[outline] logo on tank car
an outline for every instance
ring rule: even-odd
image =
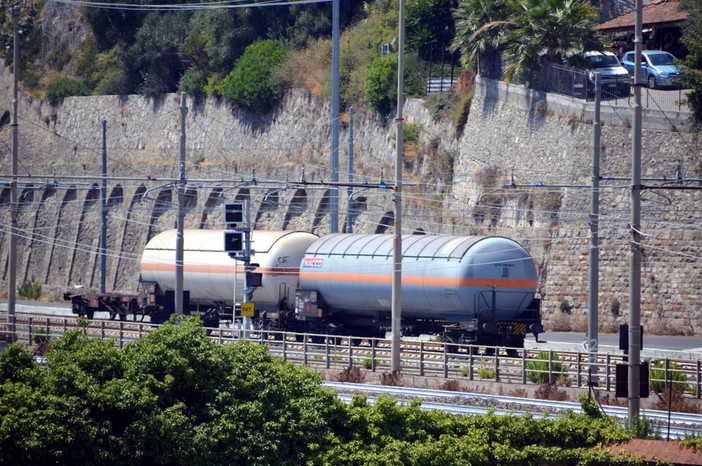
[[[302,266],[305,268],[321,268],[323,267],[324,259],[318,258],[304,258],[303,261]]]

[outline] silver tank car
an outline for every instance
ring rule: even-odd
[[[537,286],[537,273],[533,260],[527,251],[515,241],[502,237],[412,235],[402,237],[402,318],[429,319],[443,319],[450,322],[463,322],[474,320],[495,322],[501,319],[514,319],[531,306]],[[389,235],[332,234],[321,237],[309,246],[300,266],[300,288],[317,291],[320,307],[327,311],[372,316],[391,309],[392,265],[393,238]]]
[[[232,303],[236,291],[236,300],[240,302],[243,296],[245,272],[243,262],[232,259],[224,250],[224,230],[184,230],[183,270],[184,279],[183,288],[190,291],[190,301],[197,304]],[[259,310],[277,308],[281,303],[293,303],[298,281],[299,265],[308,246],[318,238],[315,234],[298,231],[252,231],[251,236],[251,247],[253,251],[249,262],[258,265],[254,271],[262,274],[262,285],[254,290],[253,300]],[[175,262],[176,230],[167,230],[153,237],[147,244],[143,253],[140,266],[142,281],[155,282],[165,291],[175,289],[176,274]]]

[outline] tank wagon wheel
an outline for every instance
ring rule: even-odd
[[[303,342],[305,338],[305,335],[303,334],[295,334],[295,338],[296,342]]]
[[[359,346],[362,344],[363,340],[362,338],[351,338],[351,342],[352,346]]]

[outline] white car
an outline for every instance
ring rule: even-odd
[[[642,75],[649,88],[670,87],[680,85],[683,77],[683,73],[680,66],[675,63],[675,57],[671,54],[665,51],[659,50],[647,50],[642,52],[641,65],[642,63]],[[633,77],[634,74],[635,56],[635,52],[631,51],[624,54],[622,58],[622,64]]]

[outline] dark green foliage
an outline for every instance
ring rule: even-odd
[[[590,393],[583,393],[577,396],[584,414],[592,418],[599,419],[603,417],[603,413],[600,408],[598,403]]]
[[[306,457],[326,442],[330,427],[342,407],[330,392],[320,389],[320,375],[271,357],[264,347],[245,342],[225,348],[206,338],[205,331],[196,319],[182,319],[178,326],[171,322],[123,350],[112,347],[112,342],[88,338],[77,330],[52,343],[45,371],[37,367],[31,354],[14,345],[0,355],[0,464],[95,464],[105,461],[115,464],[303,464]]]
[[[452,15],[458,4],[458,0],[415,0],[407,4],[406,27],[407,44],[413,50],[417,50],[421,58],[425,60],[440,60],[442,51],[446,49],[453,40],[455,33],[454,19]],[[433,50],[438,52],[436,57],[431,55],[433,45],[440,45]]]
[[[628,439],[630,435],[615,423],[570,412],[551,419],[494,415],[458,416],[421,409],[419,399],[404,405],[382,396],[372,405],[359,396],[346,406],[331,392],[320,388],[321,377],[315,372],[272,357],[264,347],[245,341],[223,347],[206,338],[205,330],[196,318],[182,318],[177,323],[173,320],[123,350],[113,347],[112,342],[88,338],[78,329],[52,342],[45,369],[36,365],[32,354],[13,344],[0,355],[0,464],[160,464],[217,465],[221,464],[276,465],[324,464],[333,465],[396,464],[432,465],[501,464],[643,464],[636,458],[615,458],[595,446]]]
[[[83,81],[78,80],[65,77],[57,77],[48,82],[46,96],[50,103],[55,104],[61,101],[64,97],[75,96],[82,96],[89,95],[89,90]]]
[[[383,57],[379,57],[372,61],[368,68],[365,81],[366,97],[368,104],[376,111],[383,115],[387,115],[395,104],[397,97],[397,54],[391,54]]]
[[[687,12],[688,16],[684,23],[682,40],[688,50],[688,54],[685,58],[683,62],[685,66],[683,70],[684,76],[684,84],[691,89],[686,94],[684,101],[689,107],[691,114],[691,122],[696,129],[702,124],[702,1],[698,0],[682,0],[680,3],[680,9]]]
[[[271,39],[257,42],[247,47],[241,58],[237,61],[233,70],[223,81],[221,87],[221,94],[231,103],[240,107],[253,111],[265,112],[271,109],[279,97],[280,90],[274,86],[271,78],[274,68],[280,65],[287,49]]]
[[[208,81],[208,75],[206,71],[200,71],[190,70],[181,77],[179,84],[179,91],[184,92],[196,99],[200,99],[206,95],[205,88]]]
[[[41,296],[42,286],[41,284],[36,282],[30,281],[26,281],[18,288],[17,292],[20,296],[27,299],[36,300]]]

